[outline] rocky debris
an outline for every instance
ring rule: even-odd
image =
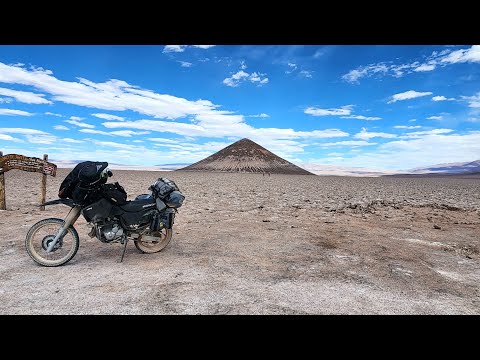
[[[435,229],[441,230],[442,229],[441,226],[440,226],[436,224],[434,224],[433,227]]]

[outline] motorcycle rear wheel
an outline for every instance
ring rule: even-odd
[[[156,236],[160,237],[160,241],[151,242],[147,241],[135,240],[134,243],[137,249],[142,252],[150,254],[159,252],[165,248],[169,244],[173,234],[173,230],[165,228],[150,236]]]
[[[56,245],[50,253],[46,252],[48,245],[54,238],[58,231],[64,223],[63,219],[53,218],[48,218],[38,222],[31,227],[26,236],[25,245],[28,255],[37,263],[43,266],[52,267],[63,265],[72,259],[77,253],[79,246],[79,237],[77,232],[73,226],[70,226],[64,236]]]

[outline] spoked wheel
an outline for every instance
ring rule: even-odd
[[[79,246],[79,237],[77,232],[71,225],[68,229],[63,238],[59,240],[50,253],[46,252],[48,246],[55,237],[64,222],[62,219],[50,218],[38,222],[31,227],[27,234],[25,241],[26,250],[30,257],[37,263],[44,266],[51,267],[59,266],[64,264],[71,260],[77,253]]]
[[[173,232],[172,229],[167,229],[163,229],[149,234],[149,237],[157,237],[159,241],[149,241],[135,240],[134,243],[137,249],[144,253],[154,253],[159,252],[165,248],[169,243],[172,237]]]

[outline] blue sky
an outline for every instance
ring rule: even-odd
[[[0,45],[0,148],[5,154],[14,153],[40,157],[46,152],[51,160],[94,160],[129,165],[152,165],[197,162],[239,139],[247,137],[282,157],[297,164],[318,164],[388,170],[401,170],[441,163],[470,161],[480,159],[480,46],[330,45],[326,46],[306,45],[117,45],[113,46],[59,45]]]

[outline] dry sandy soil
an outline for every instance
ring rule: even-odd
[[[123,263],[119,263],[122,245],[102,243],[87,236],[89,227],[82,217],[75,223],[81,242],[77,255],[68,264],[53,268],[42,267],[31,260],[24,247],[25,234],[34,223],[48,217],[64,218],[69,208],[63,205],[50,206],[43,212],[34,206],[39,200],[40,174],[12,170],[6,174],[7,210],[0,213],[0,314],[480,314],[480,178],[369,178],[209,173],[116,171],[110,181],[118,181],[126,188],[130,199],[147,191],[148,186],[161,175],[176,181],[187,198],[177,215],[172,242],[159,254],[141,254],[130,241]],[[49,177],[47,199],[54,199],[60,183],[69,170],[59,169],[57,178]]]

